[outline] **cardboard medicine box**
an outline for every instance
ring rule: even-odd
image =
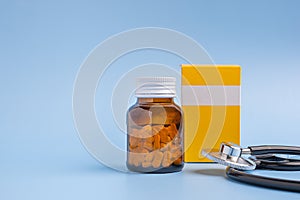
[[[241,68],[237,65],[190,65],[186,64],[182,66],[182,80],[181,101],[184,114],[184,145],[185,149],[184,160],[186,162],[212,162],[201,155],[202,149],[219,149],[219,147],[222,142],[232,142],[240,145],[240,96],[241,74]]]

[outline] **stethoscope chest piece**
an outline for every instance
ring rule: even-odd
[[[255,162],[247,158],[243,157],[242,158],[243,150],[240,146],[232,143],[222,143],[219,151],[212,151],[210,152],[206,150],[202,150],[202,154],[209,159],[223,165],[231,167],[236,169],[243,170],[253,170],[257,167],[256,166]]]

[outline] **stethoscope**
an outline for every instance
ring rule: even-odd
[[[228,166],[226,170],[226,175],[231,179],[242,182],[259,186],[291,191],[300,192],[300,181],[275,178],[247,173],[248,170],[263,169],[285,171],[300,171],[300,160],[298,159],[289,158],[289,156],[300,155],[300,147],[288,146],[270,145],[254,146],[250,146],[247,148],[243,148],[239,146],[232,143],[222,143],[220,147],[219,151],[213,151],[203,150],[202,154],[209,159],[223,165]],[[284,155],[286,156],[279,156]]]

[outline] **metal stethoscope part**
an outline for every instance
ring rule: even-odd
[[[250,170],[261,169],[265,169],[285,171],[296,171],[300,170],[300,159],[287,158],[291,155],[300,156],[300,147],[288,146],[273,145],[251,146],[247,148],[243,148],[235,144],[231,143],[222,143],[220,147],[219,151],[213,151],[203,150],[202,154],[209,159],[223,165],[227,166],[226,175],[230,178],[239,181],[251,184],[278,189],[300,192],[300,181],[288,180],[255,175],[246,172]],[[281,156],[286,155],[288,156]]]
[[[243,152],[249,155],[250,151],[249,149],[243,149],[237,145],[236,145],[232,143],[222,143],[219,151],[211,152],[209,153],[204,150],[202,152],[203,155],[211,160],[212,160],[223,165],[242,170],[254,170],[256,166],[255,162],[249,159],[245,158],[242,157],[243,153]]]

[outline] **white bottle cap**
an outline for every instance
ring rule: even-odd
[[[176,78],[174,77],[143,77],[137,79],[137,88],[135,94],[136,97],[143,98],[172,98],[176,96]]]

